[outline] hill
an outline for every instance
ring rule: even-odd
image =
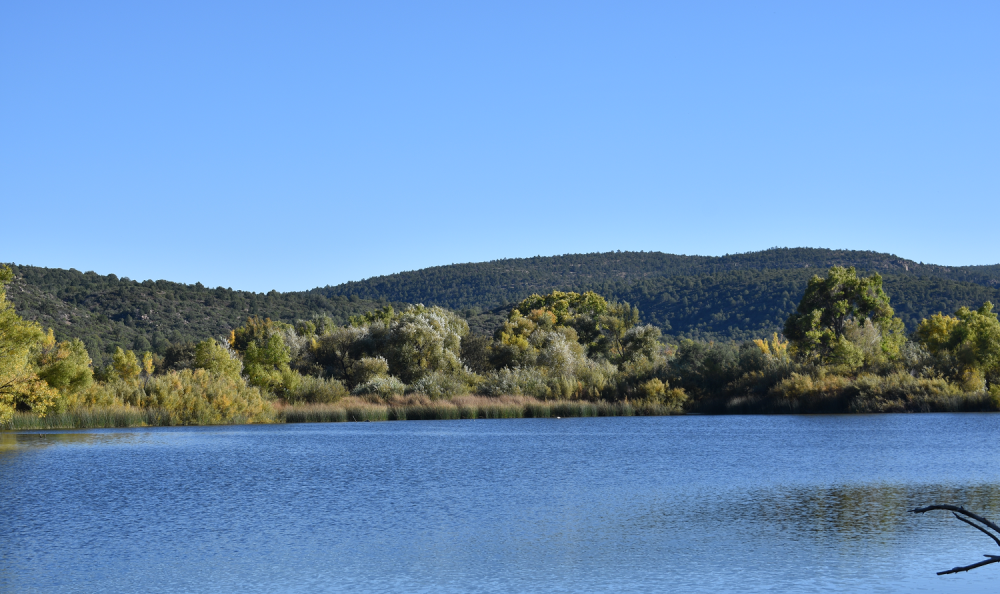
[[[636,305],[642,313],[645,321],[656,325],[668,336],[709,340],[733,339],[746,340],[780,332],[785,320],[795,311],[809,280],[818,270],[802,269],[743,271],[642,280],[630,286],[611,286],[605,288],[605,293]],[[883,284],[897,314],[904,322],[908,331],[913,331],[922,319],[939,312],[951,313],[963,305],[981,305],[985,300],[1000,304],[1000,289],[972,283],[925,276],[891,273],[883,275]]]
[[[613,286],[618,290],[648,279],[683,276],[697,277],[743,271],[787,270],[808,269],[808,275],[824,271],[833,265],[854,266],[860,271],[936,278],[1000,289],[1000,265],[951,267],[920,263],[893,255],[875,252],[805,248],[774,248],[769,250],[716,257],[675,255],[656,252],[617,252],[511,259],[433,267],[315,289],[310,292],[330,297],[353,295],[363,299],[385,299],[404,302],[432,304],[455,309],[471,308],[490,309],[518,301],[533,293],[543,293],[556,289],[581,291]]]
[[[853,266],[865,274],[880,272],[898,313],[912,332],[921,319],[938,312],[950,313],[962,305],[980,305],[983,301],[1000,299],[1000,265],[952,267],[926,264],[879,252],[803,248],[775,248],[769,250],[717,257],[676,255],[653,252],[616,252],[513,259],[435,267],[320,288],[310,292],[330,297],[351,296],[438,305],[463,311],[473,327],[486,331],[497,324],[509,305],[530,295],[555,290],[592,291],[637,305],[648,322],[658,325],[667,336],[707,339],[749,339],[779,331],[785,319],[794,311],[809,279],[835,265]]]
[[[252,314],[287,322],[327,315],[342,325],[353,315],[391,304],[399,309],[409,303],[437,305],[460,311],[475,333],[488,334],[502,321],[510,305],[532,294],[554,290],[592,291],[639,306],[645,321],[660,327],[668,337],[713,340],[757,338],[780,330],[785,319],[794,311],[810,277],[834,265],[854,266],[864,273],[880,272],[895,309],[911,331],[921,319],[939,311],[949,313],[963,305],[978,305],[987,300],[1000,304],[1000,265],[952,267],[924,264],[883,253],[799,248],[777,249],[718,257],[685,256],[648,252],[621,252],[541,257],[435,267],[299,292],[265,294],[153,280],[140,281],[89,272],[11,265],[17,277],[7,293],[21,315],[54,329],[57,339],[81,338],[98,366],[118,347],[164,353],[170,346],[226,334]]]
[[[16,277],[8,289],[8,296],[21,316],[52,328],[58,341],[77,337],[85,342],[96,367],[106,363],[116,347],[163,354],[169,346],[226,334],[243,323],[250,314],[288,322],[327,315],[340,324],[346,324],[350,316],[382,307],[387,302],[345,297],[328,298],[314,293],[254,293],[223,288],[209,289],[200,284],[190,285],[160,280],[139,282],[114,275],[101,276],[96,273],[15,265],[10,265]]]

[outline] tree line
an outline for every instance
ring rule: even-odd
[[[57,341],[80,338],[97,368],[107,365],[117,349],[152,352],[159,359],[189,343],[230,332],[252,315],[294,325],[297,320],[326,316],[343,325],[351,316],[390,305],[400,312],[413,302],[451,309],[468,323],[471,334],[492,336],[515,305],[532,294],[545,294],[554,290],[597,293],[611,300],[628,302],[640,308],[644,322],[657,327],[666,338],[675,343],[683,339],[720,342],[744,341],[782,331],[784,320],[794,312],[814,271],[834,265],[853,265],[861,272],[879,271],[899,317],[909,333],[924,319],[938,312],[953,312],[965,303],[1000,302],[1000,270],[995,266],[949,268],[904,260],[885,253],[785,248],[720,257],[680,256],[650,252],[623,252],[531,258],[439,267],[304,292],[258,293],[150,280],[140,282],[111,275],[14,265],[9,295],[23,317],[53,329]]]
[[[5,289],[14,277],[9,267],[0,270],[0,424],[16,410],[37,414],[93,406],[134,406],[166,411],[173,423],[252,422],[272,419],[275,405],[330,403],[349,397],[385,402],[409,393],[442,400],[465,394],[530,396],[539,399],[630,402],[670,412],[865,412],[907,410],[996,410],[1000,404],[1000,324],[990,302],[930,315],[910,333],[891,305],[880,275],[860,276],[855,269],[836,266],[808,280],[801,299],[782,325],[783,333],[744,341],[666,340],[657,326],[643,322],[638,307],[591,292],[556,291],[531,295],[513,306],[492,335],[473,334],[463,316],[438,306],[381,306],[338,320],[323,314],[289,323],[253,315],[227,333],[170,346],[163,355],[118,347],[105,365],[95,366],[81,338],[59,341],[52,330],[17,315]]]

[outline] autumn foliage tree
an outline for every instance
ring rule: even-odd
[[[21,319],[16,313],[12,304],[7,299],[5,286],[13,280],[13,273],[8,266],[0,266],[0,425],[8,422],[16,409],[22,407],[43,415],[52,402],[57,392],[38,376],[32,360],[35,353],[46,336],[38,324]]]
[[[915,332],[915,337],[938,361],[942,367],[950,367],[949,371],[969,389],[983,389],[985,381],[992,385],[1000,383],[1000,321],[997,314],[993,312],[993,303],[987,302],[975,311],[963,306],[952,316],[936,314],[922,321]]]
[[[92,362],[85,345],[79,339],[57,342],[51,327],[36,348],[35,361],[38,376],[45,381],[49,386],[58,390],[62,393],[77,393],[89,387],[93,381],[93,375]]]

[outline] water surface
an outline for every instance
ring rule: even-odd
[[[942,512],[916,517],[905,510],[935,502],[958,503],[1000,519],[1000,470],[996,448],[1000,414],[926,414],[853,416],[757,416],[435,421],[8,433],[0,436],[0,587],[3,592],[590,592],[969,592],[992,591],[1000,573],[1000,564],[955,576],[935,576],[935,572],[1000,552],[986,537]]]

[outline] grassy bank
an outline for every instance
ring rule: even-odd
[[[618,402],[575,400],[541,400],[527,396],[458,396],[447,399],[433,399],[419,394],[384,399],[373,396],[344,398],[334,403],[290,404],[275,403],[267,415],[250,418],[237,415],[228,418],[221,424],[343,422],[474,419],[641,416],[661,416],[681,413],[680,408],[645,402]],[[859,393],[854,389],[828,389],[811,385],[806,393],[776,397],[745,396],[705,400],[691,410],[705,414],[787,414],[921,412],[982,412],[998,410],[998,398],[987,393],[921,393],[910,390],[906,393],[872,389]],[[27,412],[17,412],[3,430],[22,430],[112,428],[216,424],[196,417],[179,415],[163,408],[122,405],[106,406],[79,406],[68,411],[39,417]]]
[[[460,396],[449,399],[434,399],[418,395],[395,397],[385,401],[355,397],[349,397],[335,403],[318,404],[276,405],[272,420],[279,423],[334,422],[525,418],[639,416],[653,416],[679,414],[680,410],[656,404],[599,402],[564,400],[543,401],[523,396],[484,397],[480,396]],[[74,429],[144,427],[201,424],[182,421],[162,408],[127,406],[89,406],[39,417],[27,412],[17,412],[3,430]],[[233,418],[229,424],[242,424],[255,421],[248,419]]]
[[[348,398],[333,404],[312,404],[277,407],[277,417],[287,423],[411,420],[485,419],[512,418],[591,417],[629,416],[657,416],[680,413],[678,409],[655,404],[619,403],[600,401],[559,400],[543,401],[531,397],[519,396],[486,397],[478,396],[460,396],[449,399],[434,400],[423,396],[395,397],[387,402],[374,402],[358,398]]]
[[[158,426],[171,426],[171,416],[161,408],[145,408],[126,406],[95,406],[93,407],[81,407],[65,412],[49,414],[43,417],[24,412],[15,412],[10,422],[2,429],[17,430],[116,428]]]

